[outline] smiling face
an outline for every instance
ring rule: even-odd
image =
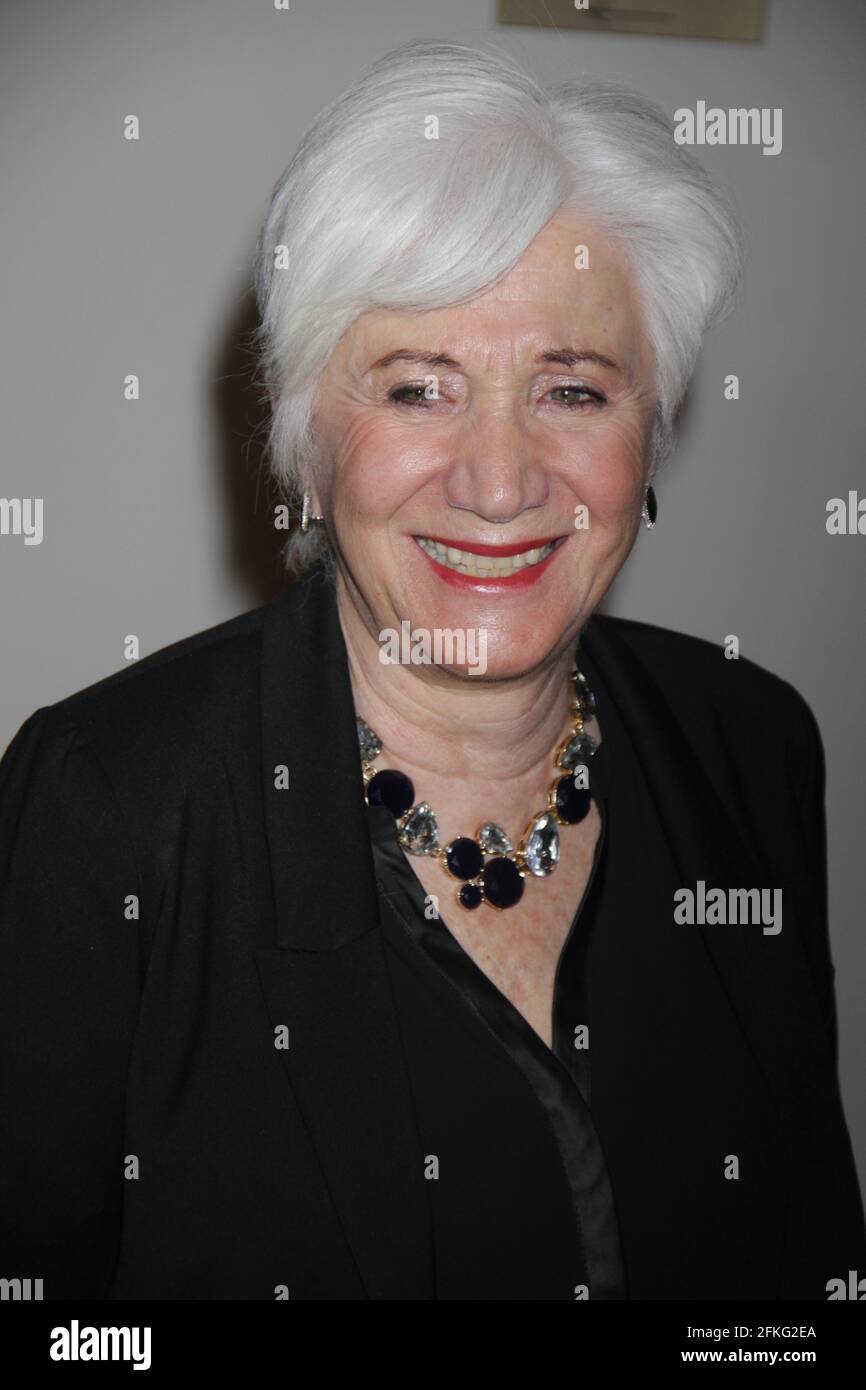
[[[576,217],[560,215],[547,224],[506,278],[467,304],[425,312],[370,311],[357,319],[342,337],[318,385],[314,420],[322,456],[314,502],[326,518],[341,578],[354,608],[372,637],[409,619],[412,630],[460,629],[485,631],[488,680],[530,673],[573,643],[631,550],[639,524],[655,395],[652,361],[633,284],[621,253],[606,235]],[[590,269],[575,269],[575,246],[588,245]]]

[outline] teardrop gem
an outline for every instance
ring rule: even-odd
[[[577,688],[580,695],[582,709],[586,713],[591,714],[596,711],[596,698],[584,675],[579,671],[577,681]]]
[[[401,823],[399,838],[401,845],[410,853],[414,855],[434,854],[439,845],[438,822],[428,803],[422,802],[412,808]]]
[[[565,769],[571,769],[581,762],[585,762],[595,753],[599,742],[587,733],[581,732],[572,736],[565,745],[557,760],[559,766]]]
[[[363,760],[372,761],[379,755],[382,746],[373,730],[360,717],[356,717],[356,725],[360,751]]]
[[[499,854],[507,855],[513,852],[513,844],[501,826],[496,823],[487,823],[479,829],[477,838],[483,852],[488,855]]]
[[[560,836],[554,817],[546,811],[532,822],[530,833],[526,840],[523,852],[526,867],[534,876],[546,877],[555,869],[560,857]]]

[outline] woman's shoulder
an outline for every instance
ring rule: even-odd
[[[820,738],[818,724],[810,704],[795,685],[745,653],[736,634],[725,634],[717,641],[635,619],[597,613],[591,622],[601,631],[603,641],[625,646],[655,681],[685,722],[708,712],[731,728],[773,728],[776,734],[783,731],[813,741]]]
[[[255,664],[266,605],[249,611],[173,642],[57,702],[56,707],[75,717],[87,719],[98,710],[127,712],[132,706],[166,711],[166,701],[188,704],[202,698],[219,698],[220,692],[248,676]],[[154,701],[157,695],[162,697],[158,704]]]
[[[97,762],[117,785],[135,785],[143,775],[159,784],[186,779],[186,773],[224,743],[228,734],[248,721],[255,729],[258,692],[259,650],[267,604],[169,644],[122,669],[33,712],[19,728],[0,762],[0,787],[20,768],[56,763],[72,775],[71,762]]]
[[[263,635],[270,621],[277,620],[276,640],[297,652],[303,644],[294,641],[297,625],[303,621],[315,623],[322,607],[321,597],[313,619],[302,618],[306,602],[320,590],[318,571],[287,585],[272,600],[165,646],[36,712],[30,718],[75,723],[84,730],[100,731],[107,741],[133,727],[158,736],[193,727],[205,732],[209,724],[217,724],[246,697],[258,698]]]

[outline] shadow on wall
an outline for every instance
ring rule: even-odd
[[[229,320],[211,366],[211,401],[216,417],[216,460],[218,484],[222,489],[226,510],[226,535],[225,560],[232,578],[240,580],[252,596],[253,606],[270,601],[291,581],[281,555],[288,533],[274,528],[274,508],[281,499],[263,461],[269,421],[269,410],[255,376],[256,362],[250,339],[260,320],[252,292],[243,296],[233,317]]]

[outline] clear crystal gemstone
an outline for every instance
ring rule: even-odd
[[[596,702],[594,694],[590,687],[586,678],[579,670],[575,672],[575,689],[580,698],[581,705],[585,713],[591,714],[595,712],[596,708]]]
[[[438,822],[428,803],[422,802],[412,808],[402,820],[399,839],[402,845],[410,854],[421,855],[434,853],[439,846]]]
[[[549,875],[557,865],[560,855],[560,836],[555,820],[550,813],[545,812],[533,821],[531,830],[525,844],[524,857],[526,867],[533,875],[541,877]]]
[[[364,760],[371,761],[377,757],[381,751],[381,744],[376,735],[363,719],[356,717],[356,724],[361,756]]]
[[[480,828],[478,835],[478,841],[482,850],[486,854],[509,854],[513,852],[513,844],[501,826],[496,823],[487,823]]]
[[[598,746],[597,740],[587,733],[581,732],[574,735],[568,742],[559,760],[560,766],[566,769],[571,769],[579,763],[584,762],[594,754]]]

